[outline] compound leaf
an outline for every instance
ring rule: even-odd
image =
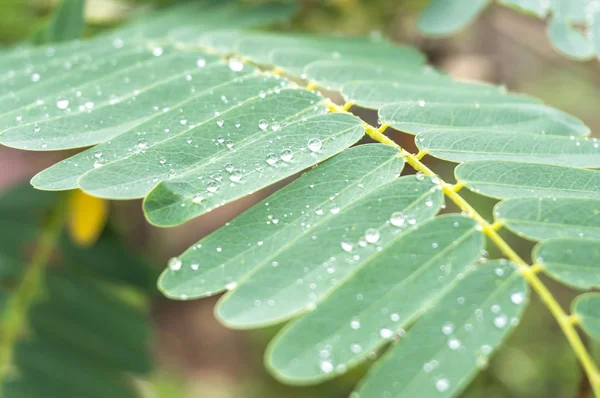
[[[600,240],[588,239],[562,238],[564,239],[553,239],[540,243],[533,251],[532,256],[536,262],[544,266],[544,270],[552,277],[570,286],[582,289],[590,289],[596,287],[600,287]]]

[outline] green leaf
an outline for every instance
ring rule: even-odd
[[[379,110],[379,117],[382,122],[390,124],[394,128],[407,133],[416,134],[426,131],[439,129],[467,131],[484,129],[491,132],[519,132],[523,133],[574,136],[585,136],[589,134],[589,128],[576,118],[550,107],[534,103],[525,103],[520,99],[514,103],[479,103],[475,101],[470,101],[466,103],[457,103],[452,101],[434,102],[427,102],[423,100],[388,104],[383,106]]]
[[[39,43],[58,42],[76,39],[81,36],[85,23],[84,16],[85,0],[62,0],[59,6],[54,12],[50,21],[47,26],[40,31],[36,39]]]
[[[365,76],[364,81],[355,81],[344,84],[341,88],[341,92],[345,99],[362,107],[376,109],[390,103],[408,102],[415,103],[458,104],[463,105],[467,104],[523,103],[533,103],[540,102],[535,99],[524,95],[507,95],[506,90],[501,87],[480,83],[465,83],[454,81],[450,77],[438,74],[432,70],[426,69],[419,73],[389,75],[384,75],[390,78],[395,78],[390,82],[386,80],[380,70],[371,71],[371,76]]]
[[[502,199],[507,198],[531,196],[537,196],[557,198],[563,197],[578,198],[600,198],[600,173],[596,171],[578,169],[567,167],[526,163],[496,161],[472,161],[460,165],[454,170],[457,181],[465,183],[469,189],[483,195]]]
[[[570,198],[517,198],[503,201],[497,205],[494,210],[495,218],[504,223],[507,227],[518,235],[533,240],[544,240],[554,238],[581,238],[600,239],[600,200],[594,199]]]
[[[455,162],[461,162],[478,160],[509,161],[546,164],[584,168],[600,168],[600,153],[599,144],[596,139],[589,140],[585,139],[535,135],[516,133],[489,134],[486,129],[472,131],[441,130],[424,132],[417,135],[415,141],[419,149],[425,151],[435,157]]]
[[[360,268],[372,258],[384,253],[395,237],[405,229],[434,216],[443,204],[443,196],[440,189],[429,178],[420,180],[414,176],[407,176],[381,186],[359,198],[355,197],[349,202],[337,204],[341,210],[332,217],[324,218],[321,222],[311,221],[311,228],[305,227],[308,231],[291,241],[269,241],[269,257],[263,259],[220,300],[216,308],[216,316],[230,327],[247,328],[280,322],[309,309],[355,270]],[[310,214],[313,221],[321,216]],[[262,288],[269,285],[269,289]]]
[[[480,369],[485,366],[491,353],[517,324],[527,301],[528,291],[526,283],[508,262],[494,261],[483,265],[468,274],[438,300],[436,306],[414,325],[371,371],[359,386],[357,397],[370,397],[387,396],[396,398],[405,397],[448,397],[457,396]]]
[[[221,149],[216,145],[205,149],[207,153],[200,165],[192,154],[188,163],[186,157],[179,157],[175,167],[185,167],[184,172],[179,175],[176,171],[173,177],[161,183],[150,192],[143,203],[148,221],[156,225],[169,226],[179,224],[220,206],[224,203],[243,197],[332,156],[351,146],[364,135],[364,127],[359,118],[344,114],[325,114],[311,117],[290,123],[281,129],[265,133],[261,130],[238,141],[234,131],[229,136],[239,146],[233,151]],[[82,181],[82,187],[98,195],[99,190],[89,189],[93,185],[98,186],[97,182],[86,184],[86,180],[91,181],[93,177],[92,173]],[[162,166],[159,155],[170,152],[164,150],[159,153],[148,151],[144,154],[148,157],[154,157],[158,166]],[[301,102],[302,91],[298,91],[297,102]],[[162,178],[168,177],[170,170],[165,173],[162,168]],[[294,155],[290,161],[282,160],[288,157],[290,152]],[[132,181],[128,178],[132,184],[139,185],[140,181]],[[222,181],[217,177],[219,173],[224,176]],[[279,161],[273,165],[271,163],[273,158]],[[303,109],[297,114],[310,112]],[[257,105],[254,112],[260,112]],[[256,118],[258,113],[254,113],[252,117]],[[252,127],[254,132],[259,127]]]
[[[104,398],[108,397],[123,398],[135,398],[139,396],[132,379],[125,379],[122,374],[117,371],[100,366],[83,352],[65,350],[61,347],[45,341],[34,341],[19,344],[15,353],[16,366],[24,373],[18,378],[7,382],[3,387],[3,396],[10,397],[37,397],[60,398],[75,396],[94,398]]]
[[[583,330],[594,339],[600,339],[600,293],[587,293],[577,297],[572,304],[572,313],[580,317],[580,323]]]
[[[598,26],[597,14],[600,9],[597,0],[498,0],[499,3],[520,12],[542,19],[549,20],[547,34],[551,43],[557,51],[575,60],[587,60],[592,58],[595,50],[596,55],[600,55],[597,36]],[[456,32],[474,19],[489,2],[484,0],[471,1],[465,0],[433,0],[421,15],[419,22],[419,29],[429,35],[448,35]],[[547,19],[549,14],[553,15]]]
[[[307,236],[312,237],[314,229],[336,217],[345,209],[383,185],[393,181],[402,171],[404,162],[393,148],[379,144],[357,146],[327,161],[248,210],[230,223],[196,243],[179,258],[172,260],[171,267],[164,272],[158,284],[165,295],[174,298],[195,298],[217,293],[225,289],[227,285],[238,281],[247,273],[262,263],[272,263],[278,254],[276,249]]]
[[[290,383],[312,383],[335,376],[360,363],[366,361],[370,354],[392,339],[431,306],[479,257],[484,241],[473,220],[456,215],[438,217],[398,234],[379,255],[373,256],[338,288],[317,305],[316,309],[286,327],[271,343],[266,354],[266,362],[276,377]]]
[[[76,351],[86,354],[89,358],[105,364],[110,368],[142,374],[150,371],[150,361],[147,345],[150,335],[147,323],[138,310],[109,295],[93,279],[69,274],[50,274],[47,278],[48,297],[33,308],[30,313],[30,322],[35,333],[46,341],[50,342],[66,351]]]
[[[8,374],[2,386],[2,397],[65,397],[70,396],[132,398],[140,395],[133,382],[132,373],[142,377],[152,369],[148,345],[150,326],[139,308],[135,308],[113,292],[118,288],[121,294],[128,292],[122,282],[131,282],[115,271],[105,272],[113,264],[100,264],[103,259],[113,261],[120,267],[132,266],[139,272],[143,271],[140,261],[124,251],[115,238],[104,235],[99,246],[83,250],[70,247],[66,239],[61,242],[60,250],[42,272],[40,290],[28,312],[18,314],[26,319],[28,330],[19,337],[13,353],[13,371]],[[35,191],[30,187],[18,187],[7,192],[0,199],[0,215],[11,215],[10,223],[3,222],[3,243],[10,238],[15,248],[0,246],[0,257],[4,269],[4,258],[9,252],[15,269],[2,275],[1,304],[18,298],[12,294],[22,277],[27,255],[41,234],[40,227],[48,210],[62,199],[61,195]],[[2,327],[15,320],[7,312],[2,320]],[[119,280],[119,286],[94,278],[101,274],[107,280]],[[85,268],[89,261],[94,272]],[[112,257],[101,252],[112,252]],[[96,256],[91,261],[89,255]]]
[[[447,35],[459,31],[476,18],[479,13],[481,13],[490,2],[490,0],[432,0],[420,16],[418,22],[419,29],[425,33],[431,35]]]
[[[594,57],[595,53],[593,44],[585,37],[583,33],[573,26],[567,21],[555,17],[550,20],[547,33],[551,43],[558,51],[570,57],[581,60],[588,60]]]
[[[600,287],[600,240],[586,239],[562,238],[564,239],[552,239],[544,242],[535,247],[532,256],[536,262],[544,266],[544,270],[552,277],[568,285],[576,288],[587,289],[595,287]]]
[[[549,10],[551,3],[550,1],[530,0],[499,0],[498,2],[504,5],[518,10],[522,12],[530,13],[540,18],[544,18],[547,14]]]

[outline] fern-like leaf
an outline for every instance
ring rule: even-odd
[[[589,128],[578,119],[527,96],[513,94],[500,87],[456,81],[423,65],[423,57],[414,50],[381,41],[278,34],[241,30],[243,26],[279,20],[290,12],[289,7],[235,6],[216,7],[200,1],[89,41],[36,49],[20,49],[7,53],[1,62],[5,82],[1,143],[22,149],[53,150],[93,146],[41,172],[32,181],[38,188],[50,190],[82,189],[94,195],[112,199],[143,198],[148,221],[165,227],[179,224],[320,163],[316,167],[172,260],[160,279],[160,289],[171,298],[191,299],[227,291],[217,306],[217,316],[231,328],[258,327],[297,318],[278,335],[268,349],[267,362],[278,379],[300,384],[316,383],[347,371],[414,325],[357,389],[364,396],[452,396],[460,392],[512,326],[517,324],[528,294],[521,275],[543,296],[568,336],[589,376],[597,373],[567,316],[525,262],[494,231],[503,226],[528,239],[575,238],[560,244],[562,249],[600,238],[600,185],[596,168],[600,162],[597,141],[588,138]],[[491,226],[456,192],[463,187],[500,200]],[[418,159],[428,154],[458,163],[455,186],[442,181]],[[483,248],[484,234],[500,247],[513,262],[490,262],[474,266]],[[421,151],[417,157],[400,148],[382,132],[391,128],[413,135]],[[378,110],[381,127],[373,127],[346,111],[354,106]],[[464,211],[464,215],[436,215],[444,205],[444,194]],[[342,108],[316,92],[316,88],[339,91],[346,102]],[[350,148],[366,133],[383,143]],[[573,279],[547,264],[550,275],[573,285]],[[397,178],[407,162],[420,173]],[[25,71],[16,70],[22,64],[33,65]],[[542,261],[534,269],[545,269]]]

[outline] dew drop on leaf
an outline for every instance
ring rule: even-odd
[[[67,108],[69,105],[69,100],[67,99],[59,99],[56,103],[56,107],[63,110]]]
[[[172,257],[168,262],[168,266],[170,270],[176,271],[182,268],[182,263],[181,259],[177,257]]]
[[[307,145],[309,150],[313,152],[318,152],[320,151],[322,147],[322,143],[320,139],[316,138],[312,138],[308,141]]]
[[[259,119],[258,126],[259,128],[264,131],[268,128],[269,124],[267,120],[263,119],[261,119],[260,121]]]
[[[399,227],[404,226],[406,219],[405,215],[401,212],[395,212],[391,215],[390,219],[390,223],[394,226]]]
[[[200,194],[198,193],[193,196],[192,201],[193,203],[197,204],[201,203],[204,199],[204,197]]]
[[[229,177],[230,181],[234,182],[238,182],[241,181],[242,177],[242,172],[239,170],[234,170]]]
[[[280,156],[281,160],[282,160],[286,162],[290,162],[291,161],[293,157],[293,153],[292,150],[288,149],[283,149]]]
[[[374,228],[370,228],[365,231],[365,238],[368,243],[375,243],[379,240],[380,236],[380,234],[378,230]]]
[[[270,165],[274,165],[276,164],[278,160],[277,156],[273,153],[268,153],[266,157],[266,163]]]

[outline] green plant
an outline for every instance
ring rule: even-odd
[[[423,65],[424,58],[418,51],[379,39],[322,37],[257,31],[246,28],[284,21],[295,9],[288,5],[203,2],[186,4],[139,20],[118,30],[86,41],[7,50],[0,61],[3,77],[0,143],[14,148],[43,151],[90,147],[37,174],[31,183],[40,190],[81,189],[93,196],[114,200],[142,198],[147,221],[162,228],[178,225],[318,164],[314,168],[173,259],[159,280],[159,289],[170,298],[188,300],[225,292],[215,311],[224,324],[241,329],[270,325],[293,319],[274,339],[267,350],[266,363],[275,377],[291,384],[311,384],[335,377],[380,352],[387,351],[357,388],[356,397],[457,396],[519,321],[531,289],[541,297],[569,341],[596,395],[600,395],[600,374],[576,329],[579,324],[591,337],[598,337],[600,296],[589,292],[577,299],[569,316],[538,277],[540,271],[582,291],[599,286],[600,178],[600,144],[580,120],[531,98],[492,85],[458,82]],[[537,244],[530,267],[497,231],[504,228]],[[498,200],[491,222],[458,193],[464,188]],[[427,155],[457,164],[454,183],[443,180],[421,160]],[[349,112],[356,107],[377,110],[380,126],[370,125]],[[391,139],[401,132],[415,136],[416,155],[403,148]],[[488,260],[484,251],[486,240],[503,252],[505,259]],[[34,278],[40,278],[48,251],[28,269]],[[341,106],[321,94],[339,90],[345,101]],[[438,215],[448,199],[462,213]],[[26,276],[16,296],[30,299]],[[407,163],[417,173],[400,177]],[[355,145],[366,135],[376,142]],[[55,240],[59,229],[48,227]]]
[[[540,19],[549,19],[547,34],[550,41],[557,51],[571,58],[579,60],[589,60],[595,57],[600,57],[600,3],[596,0],[498,0],[499,4]],[[436,36],[449,35],[463,28],[468,24],[490,4],[492,0],[432,0],[419,19],[419,27],[424,33]]]

